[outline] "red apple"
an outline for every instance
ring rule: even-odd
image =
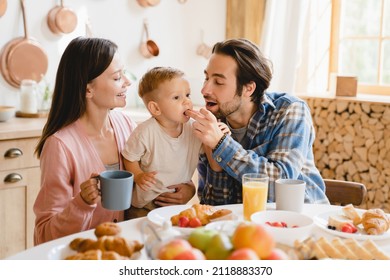
[[[205,260],[205,256],[202,251],[198,250],[200,249],[193,248],[192,249],[185,251],[177,255],[172,259],[177,260]]]
[[[263,225],[257,224],[250,222],[245,222],[238,225],[232,237],[232,242],[235,249],[246,248],[250,248],[254,250],[257,254],[260,259],[264,259],[270,255],[275,246],[275,242],[273,238],[269,232],[265,229]]]
[[[160,248],[157,255],[158,259],[165,260],[171,260],[173,259],[180,254],[187,251],[192,250],[192,247],[188,241],[183,239],[174,239],[169,241]]]
[[[265,259],[268,260],[288,260],[289,258],[287,254],[282,250],[277,248],[274,248],[271,252],[271,254]]]
[[[230,260],[259,260],[259,258],[257,254],[253,249],[247,248],[240,248],[242,249],[237,249],[233,251],[227,259]]]

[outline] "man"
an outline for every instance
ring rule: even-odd
[[[245,39],[231,39],[215,44],[208,64],[205,70],[205,81],[201,92],[207,105],[198,112],[190,111],[186,114],[194,119],[194,133],[204,144],[212,149],[212,156],[219,164],[220,168],[212,168],[208,163],[206,155],[202,154],[198,165],[199,177],[199,184],[198,193],[201,203],[216,205],[242,203],[242,175],[246,173],[260,173],[267,174],[270,179],[268,198],[269,203],[275,201],[274,181],[279,178],[301,179],[306,182],[305,203],[329,203],[324,191],[325,187],[321,176],[314,163],[312,146],[315,138],[310,112],[306,103],[299,98],[283,93],[266,93],[272,77],[270,62],[265,58],[256,45]],[[223,133],[218,126],[218,119],[226,123],[231,131],[231,135]]]

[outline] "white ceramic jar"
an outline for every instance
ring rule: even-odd
[[[38,102],[37,89],[37,85],[36,81],[32,80],[22,80],[20,88],[20,111],[23,113],[35,114],[38,113]]]

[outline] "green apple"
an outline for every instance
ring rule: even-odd
[[[195,248],[196,248],[204,252],[208,246],[209,243],[212,237],[218,233],[218,231],[211,229],[206,229],[203,227],[199,227],[201,228],[197,228],[191,232],[188,238],[189,243]]]
[[[228,258],[228,257],[231,253],[233,249],[233,246],[229,237],[229,236],[224,233],[216,233],[211,239],[205,252],[206,259],[211,260],[224,260]]]

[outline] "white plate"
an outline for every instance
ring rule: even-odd
[[[390,230],[380,235],[368,235],[363,229],[361,225],[358,226],[358,231],[355,233],[347,233],[335,230],[332,230],[327,227],[328,225],[328,217],[332,215],[343,215],[342,209],[338,211],[335,211],[327,212],[320,214],[314,217],[314,221],[317,226],[329,233],[335,235],[346,238],[350,238],[352,237],[356,239],[357,240],[364,240],[368,239],[375,240],[382,240],[389,239],[390,237]],[[356,209],[360,215],[361,214],[366,210]]]
[[[157,226],[162,226],[165,221],[170,221],[171,217],[178,214],[184,210],[192,207],[192,205],[176,205],[172,206],[168,206],[157,208],[153,210],[148,213],[147,218],[151,223]],[[232,205],[227,205],[215,206],[216,209],[228,209],[232,211],[238,219],[242,218],[242,204],[230,204]],[[194,230],[194,228],[186,228],[175,226],[173,228],[181,232],[182,233],[187,234]]]
[[[65,258],[72,255],[77,254],[77,252],[73,250],[67,245],[61,244],[63,245],[59,245],[51,249],[48,254],[48,259],[51,260],[65,260]],[[131,259],[135,259],[133,260],[139,259],[141,255],[140,252],[137,252],[132,255]]]
[[[67,245],[61,244],[63,245],[59,245],[51,249],[48,254],[48,259],[51,260],[63,260],[67,257],[76,254],[77,252],[69,248],[69,246]]]

